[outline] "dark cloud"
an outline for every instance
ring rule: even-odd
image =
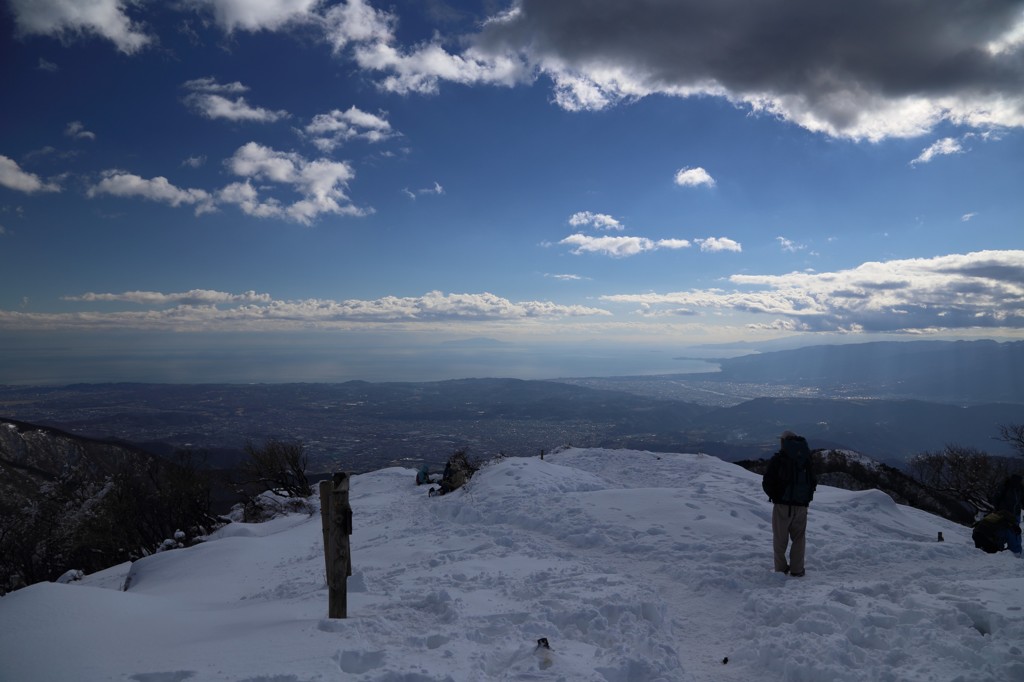
[[[538,60],[551,60],[585,74],[604,68],[625,69],[649,90],[707,89],[714,83],[742,100],[759,96],[778,99],[795,98],[799,103],[776,103],[768,107],[781,114],[786,107],[800,107],[839,131],[859,125],[865,107],[879,106],[878,102],[908,97],[941,98],[1001,97],[1013,101],[1016,116],[1022,116],[1021,87],[1024,83],[1024,55],[1019,46],[1003,51],[987,49],[1022,20],[1023,0],[858,0],[850,3],[815,0],[567,0],[522,0],[518,11],[488,25],[480,37],[482,45],[491,49],[525,51]]]
[[[508,26],[493,25],[486,34],[492,40],[529,39],[534,50],[579,64],[608,61],[635,65],[666,85],[688,85],[710,77],[732,89],[804,92],[827,88],[830,81],[852,81],[872,85],[890,95],[944,92],[957,88],[1016,87],[1022,83],[1020,54],[1004,61],[980,49],[1020,18],[1024,3],[1008,0],[945,1],[937,0],[826,2],[819,0],[622,0],[574,1],[523,0],[518,18]]]
[[[970,263],[962,267],[945,269],[944,272],[951,274],[959,274],[1017,284],[1024,284],[1024,266],[1015,266],[1002,264],[995,262]]]

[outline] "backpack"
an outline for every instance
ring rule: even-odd
[[[762,480],[762,488],[772,502],[797,506],[808,506],[812,499],[816,484],[810,452],[805,439],[798,437],[783,441],[783,447],[771,460]]]
[[[762,483],[762,487],[770,501],[774,502],[782,499],[786,487],[786,483],[788,479],[783,469],[788,470],[790,464],[781,462],[785,455],[779,451],[770,461],[767,469],[763,476]]]
[[[999,537],[998,533],[1002,526],[1006,524],[1001,513],[992,513],[975,523],[972,534],[972,538],[976,547],[988,553],[997,553],[1005,548],[1005,542]]]
[[[468,481],[479,467],[471,464],[465,452],[460,450],[453,454],[448,460],[446,464],[440,487],[440,494],[445,494],[461,487]]]

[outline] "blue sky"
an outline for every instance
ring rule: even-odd
[[[169,3],[115,0],[6,0],[0,7],[0,335],[10,351],[0,363],[0,383],[75,380],[274,380],[442,378],[460,373],[531,376],[673,370],[672,358],[697,345],[796,339],[803,343],[901,338],[1020,338],[1024,317],[1024,132],[1024,2],[757,1],[369,2],[186,0]],[[480,356],[467,364],[466,338]]]

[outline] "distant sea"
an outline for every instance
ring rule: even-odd
[[[215,346],[207,336],[201,346],[192,335],[148,337],[143,335],[128,343],[122,338],[55,343],[53,339],[36,343],[10,344],[0,356],[0,384],[58,385],[76,383],[133,382],[176,383],[260,383],[369,381],[374,382],[416,382],[468,378],[548,379],[578,377],[642,376],[719,371],[717,364],[696,358],[684,348],[660,349],[634,349],[603,345],[529,347],[483,340],[430,345],[324,343],[324,338],[287,343],[239,336],[221,339]]]

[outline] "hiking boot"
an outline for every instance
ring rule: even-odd
[[[792,577],[802,577],[805,575],[805,571],[802,570],[798,572],[791,572],[790,575]]]

